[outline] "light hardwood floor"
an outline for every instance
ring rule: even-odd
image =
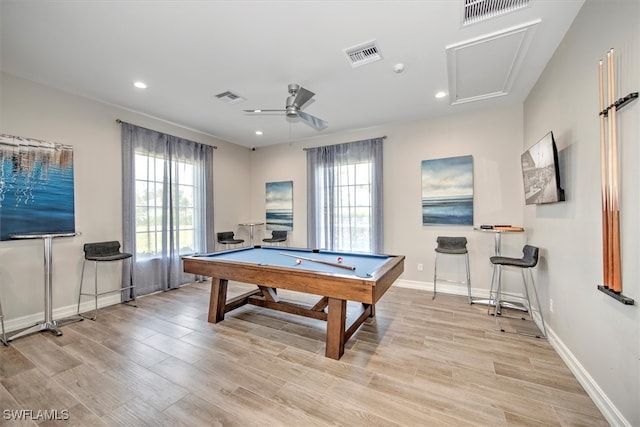
[[[349,342],[340,361],[324,358],[324,322],[248,306],[227,314],[223,322],[213,325],[206,322],[210,283],[204,282],[138,299],[139,308],[117,305],[100,310],[97,321],[86,320],[64,326],[61,338],[44,333],[21,338],[0,349],[0,404],[2,425],[127,426],[340,426],[464,426],[602,426],[609,425],[547,341],[497,331],[484,306],[466,304],[466,297],[439,294],[433,301],[429,292],[392,287],[376,307],[376,317],[368,320]],[[69,420],[10,421],[7,410],[31,410],[31,418],[37,418],[38,411],[68,411]],[[230,283],[230,295],[242,293],[247,286]],[[308,296],[281,292],[303,302]]]

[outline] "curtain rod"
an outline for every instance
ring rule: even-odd
[[[128,124],[132,124],[131,123],[125,122],[118,118],[118,119],[114,120],[119,124],[126,123]],[[132,125],[142,128],[154,131],[154,132],[158,132],[158,131],[140,126],[133,124]],[[218,149],[218,147],[214,145],[213,148],[214,149]]]
[[[388,136],[384,135],[380,137],[370,138],[368,139],[375,139],[380,138],[384,140],[385,139],[387,139],[387,137]],[[309,149],[316,148],[318,147],[310,147],[308,148],[303,148],[303,151],[307,151]],[[358,142],[356,141],[350,141],[353,142]]]

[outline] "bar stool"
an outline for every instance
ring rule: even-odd
[[[106,242],[90,243],[84,244],[84,248],[85,257],[82,269],[77,311],[79,316],[92,320],[96,320],[97,316],[98,302],[98,296],[122,291],[131,290],[131,299],[122,302],[136,307],[136,298],[135,287],[133,283],[133,267],[132,254],[120,252],[120,243],[117,241],[108,241]],[[130,286],[122,286],[118,289],[98,293],[98,262],[105,262],[120,261],[129,259]],[[82,292],[85,266],[87,261],[94,261],[94,293],[86,293]],[[87,317],[80,313],[80,305],[82,296],[90,296],[94,297],[94,317]]]
[[[472,304],[470,276],[469,259],[467,247],[467,241],[466,237],[451,237],[439,236],[437,239],[437,246],[435,249],[436,254],[434,266],[434,279],[433,281],[434,287],[432,300],[436,298],[437,268],[438,256],[439,254],[458,255],[465,255],[466,277],[469,304]]]
[[[489,300],[494,304],[494,316],[497,325],[499,315],[504,318],[509,317],[502,315],[502,308],[510,308],[530,313],[531,319],[535,324],[533,312],[537,311],[540,317],[542,335],[534,333],[520,332],[515,332],[521,335],[533,336],[537,338],[546,338],[546,329],[540,304],[535,286],[532,269],[538,264],[539,248],[531,245],[524,245],[522,258],[515,258],[500,256],[494,256],[490,257],[490,261],[494,266],[493,270]],[[501,268],[504,266],[518,268],[521,270],[523,281],[524,295],[509,294],[502,291]],[[535,299],[536,307],[532,307],[530,296],[529,285]],[[505,296],[518,299],[522,302],[507,301],[503,299]],[[530,279],[530,285],[527,280],[525,270],[527,271]],[[507,332],[501,326],[500,331]],[[523,317],[520,317],[521,320],[527,320]],[[490,305],[488,311],[490,313]]]
[[[2,309],[1,300],[0,303],[0,322],[2,330],[2,335],[1,339],[2,343],[6,346],[8,345],[8,340],[7,342],[6,336],[4,322],[4,317]]]
[[[244,243],[244,239],[236,239],[234,235],[234,232],[230,231],[228,232],[218,232],[217,235],[217,242],[220,244],[224,244],[226,249],[227,247],[228,249],[228,245],[233,244],[240,244]]]
[[[287,238],[287,231],[285,230],[275,230],[273,231],[272,232],[272,236],[269,238],[265,238],[264,237],[263,242],[270,243],[276,243],[279,247],[281,242],[286,242]]]

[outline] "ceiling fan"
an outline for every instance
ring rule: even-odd
[[[282,110],[283,109],[262,109],[244,110],[246,113],[251,113],[285,112],[287,117],[299,117],[310,125],[320,130],[325,129],[329,123],[312,115],[299,110],[316,94],[294,83],[288,84],[288,91],[290,95],[286,101],[286,109]]]

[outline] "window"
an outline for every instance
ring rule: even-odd
[[[182,255],[213,251],[215,242],[213,226],[213,154],[215,147],[121,122],[123,171],[123,250],[133,254],[134,273],[138,295],[175,288],[194,280],[194,276],[183,272],[181,259]]]
[[[383,252],[382,209],[382,138],[370,140],[317,148],[307,150],[308,170],[308,244],[315,248],[363,252]]]
[[[349,163],[336,166],[334,174],[338,177],[333,188],[327,191],[333,191],[333,198],[336,202],[330,209],[334,210],[329,216],[333,218],[331,226],[335,231],[334,239],[335,243],[335,249],[350,251],[370,252],[372,247],[372,193],[371,189],[372,171],[372,162],[361,162],[359,163]],[[326,226],[326,221],[321,221],[321,235],[327,235],[327,230],[322,229]]]
[[[163,250],[162,238],[166,220],[163,214],[163,207],[166,203],[167,195],[165,187],[165,160],[159,157],[138,152],[135,155],[135,195],[136,199],[135,216],[136,253],[139,259],[152,258],[161,255]],[[174,196],[178,200],[173,206],[172,224],[170,228],[172,236],[173,248],[179,255],[195,253],[196,244],[194,226],[197,222],[196,216],[197,212],[194,195],[199,193],[200,189],[196,185],[196,167],[192,162],[180,161],[173,161],[169,163],[172,170]]]

